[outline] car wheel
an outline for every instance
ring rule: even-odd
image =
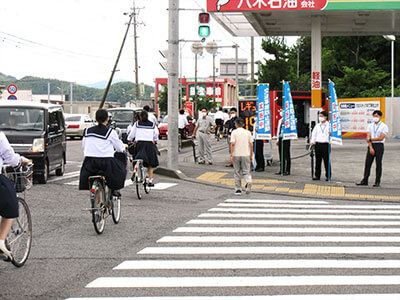
[[[42,184],[46,184],[48,179],[49,172],[49,168],[47,160],[45,163],[44,170],[43,174],[40,175],[38,179],[39,183]]]
[[[64,174],[65,170],[65,161],[64,156],[62,159],[60,168],[56,169],[56,175],[58,176],[62,176]]]

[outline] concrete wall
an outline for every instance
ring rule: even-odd
[[[400,97],[395,97],[393,98],[386,98],[385,110],[386,114],[386,124],[388,125],[389,129],[389,136],[392,137],[400,137]]]

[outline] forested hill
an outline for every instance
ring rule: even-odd
[[[48,82],[50,82],[50,94],[70,94],[70,82],[63,81],[55,79],[48,79],[30,76],[26,76],[18,80],[14,77],[0,73],[0,86],[6,86],[13,83],[17,85],[20,90],[32,89],[33,94],[48,94]],[[107,101],[120,101],[123,97],[124,101],[133,100],[135,97],[135,84],[132,82],[126,81],[112,84],[107,97]],[[75,101],[100,101],[104,93],[104,89],[93,88],[77,84],[73,84],[73,97]],[[150,94],[154,92],[154,86],[144,85],[144,93],[141,93],[140,99],[150,99]]]

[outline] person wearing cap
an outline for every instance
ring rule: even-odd
[[[375,110],[373,113],[373,123],[369,124],[367,130],[367,136],[366,141],[368,144],[368,149],[365,162],[364,176],[361,182],[356,185],[363,186],[367,186],[372,164],[375,158],[376,160],[376,175],[374,187],[380,187],[381,178],[382,174],[382,163],[384,151],[384,147],[385,139],[389,131],[388,126],[380,120],[384,114],[379,110]]]
[[[321,168],[322,160],[324,161],[326,182],[330,179],[332,173],[329,158],[330,134],[330,124],[328,121],[328,113],[325,111],[321,111],[319,115],[319,122],[314,128],[312,132],[311,140],[310,145],[311,147],[315,146],[316,163],[315,168],[315,175],[312,180],[320,180],[321,172]]]
[[[251,164],[253,160],[253,136],[249,130],[244,129],[244,120],[241,118],[237,118],[235,122],[236,130],[233,131],[231,135],[231,156],[230,160],[233,165],[234,169],[235,189],[235,195],[241,195],[242,189],[241,181],[243,176],[246,183],[245,188],[246,194],[249,194],[251,191],[252,180],[251,175]]]

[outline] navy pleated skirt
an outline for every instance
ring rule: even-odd
[[[8,178],[1,174],[0,175],[0,216],[6,218],[17,218],[19,215],[19,211],[18,202],[16,194],[14,187],[12,183]]]

